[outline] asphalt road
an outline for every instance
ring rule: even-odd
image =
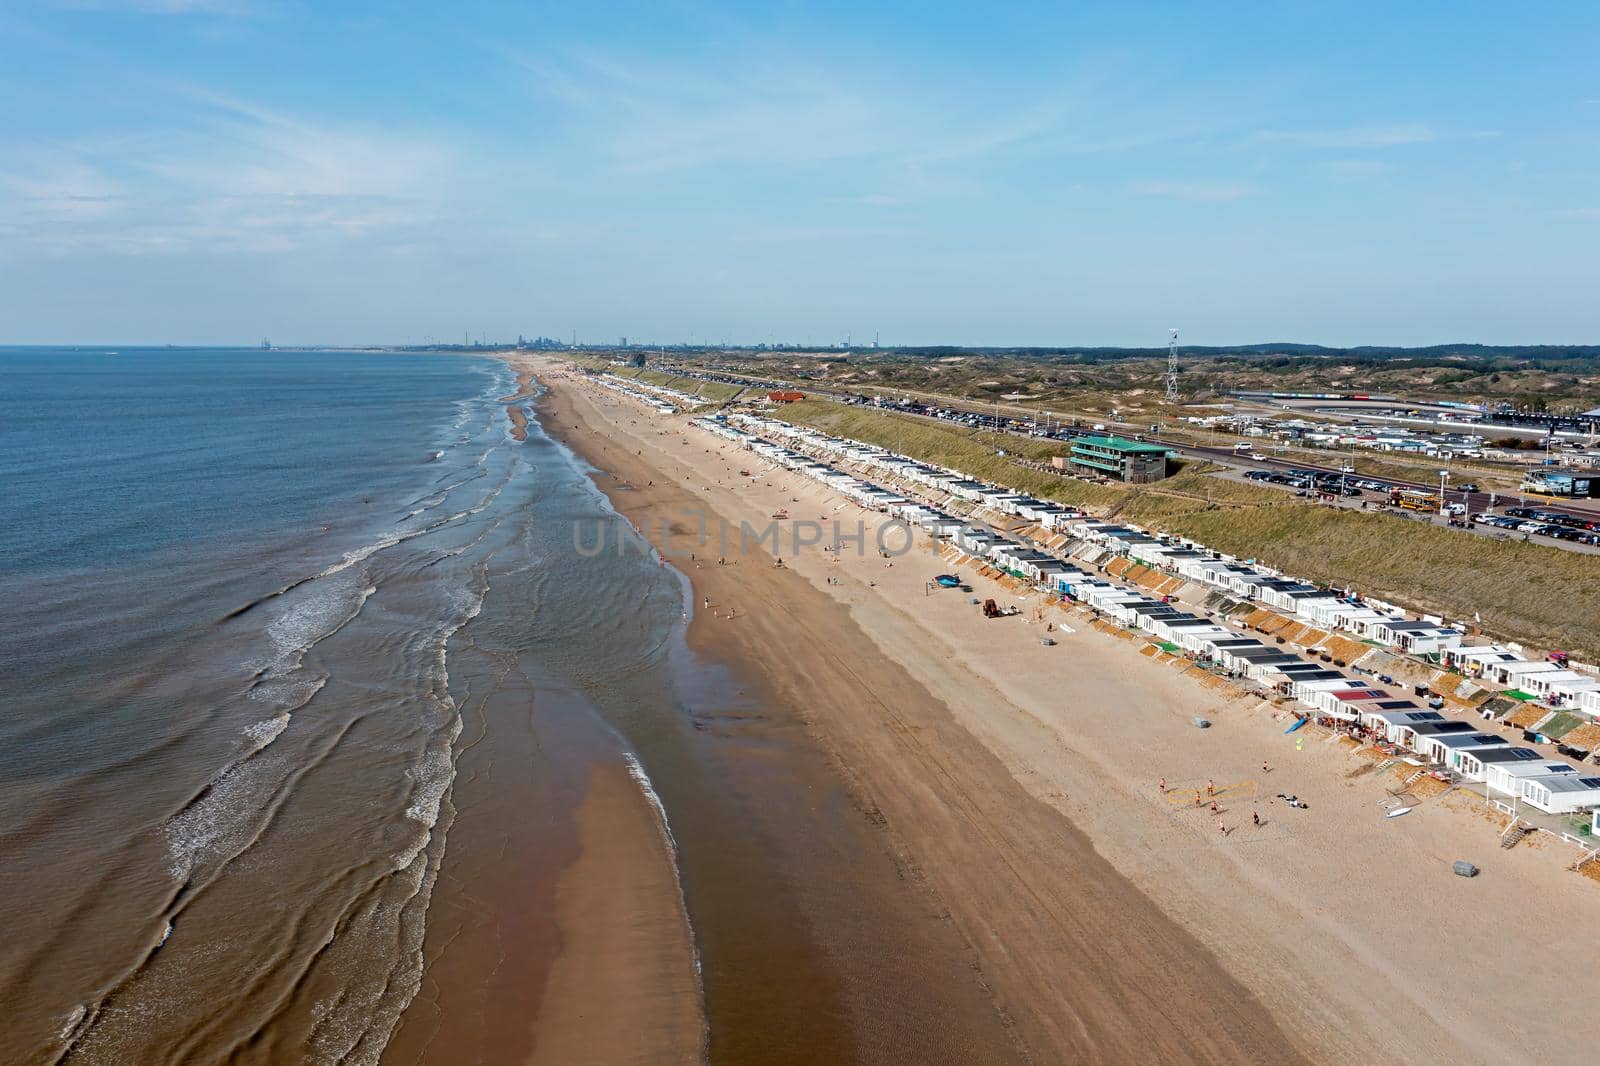
[[[1123,423],[1118,428],[1131,438],[1165,445],[1182,456],[1205,460],[1244,470],[1307,470],[1336,475],[1341,474],[1340,468],[1302,460],[1271,457],[1256,461],[1227,448],[1213,448],[1174,441],[1151,435],[1127,432]],[[1600,519],[1600,501],[1584,501],[1578,504],[1516,494],[1480,492],[1463,493],[1446,489],[1446,502],[1464,502],[1470,514],[1511,506],[1523,505],[1571,515],[1587,520]],[[1019,431],[1001,426],[996,416],[972,405],[948,404],[947,408],[976,416],[990,429],[1021,437],[1029,436]],[[1437,493],[1438,485],[1365,474],[1352,474],[1351,478],[1379,483],[1392,488],[1408,488]],[[1536,543],[1584,553],[1595,553],[1595,547],[1541,536]],[[1516,537],[1518,533],[1473,525],[1463,531],[1487,536]],[[1055,435],[1059,440],[1098,432],[1080,427],[1063,427]],[[919,412],[890,408],[901,413],[947,421],[953,420]],[[829,398],[847,400],[847,396],[835,394]]]
[[[1533,506],[1590,520],[1600,519],[1600,509],[1595,506],[1596,501],[1568,502],[1557,503],[1545,497],[1529,497],[1521,494],[1480,492],[1464,493],[1446,488],[1446,502],[1465,501],[1471,513],[1514,505]],[[1240,456],[1227,449],[1202,447],[1151,438],[1184,454],[1253,469],[1292,469],[1311,470],[1337,475],[1341,472],[1338,467],[1321,465],[1301,460],[1270,457],[1263,460],[1255,460]],[[1429,484],[1367,474],[1352,474],[1351,478],[1382,483],[1390,487],[1418,489],[1431,492],[1438,492],[1438,483]]]

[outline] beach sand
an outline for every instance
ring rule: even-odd
[[[691,1062],[701,1058],[704,1026],[692,942],[674,864],[655,807],[629,774],[614,736],[573,692],[533,684],[522,670],[508,670],[468,643],[452,652],[452,670],[475,695],[464,705],[457,778],[449,799],[448,848],[430,904],[424,949],[425,979],[384,1052],[384,1063]],[[587,1046],[599,1057],[570,1054]]]
[[[919,534],[916,551],[888,565],[874,553],[785,552],[781,570],[759,549],[724,567],[706,559],[724,553],[680,539],[665,548],[721,617],[696,612],[691,642],[750,671],[767,700],[794,706],[907,876],[907,892],[922,896],[958,931],[1008,1033],[1034,1061],[1177,1062],[1366,1062],[1373,1058],[1580,1062],[1588,1056],[1562,1033],[1564,995],[1593,968],[1588,930],[1600,919],[1600,892],[1566,871],[1557,843],[1500,852],[1492,826],[1459,797],[1425,803],[1404,820],[1382,818],[1383,789],[1364,761],[1318,735],[1290,737],[1262,704],[1203,686],[1070,614],[1049,648],[1027,616],[985,621],[960,593],[926,594],[925,580],[946,568]],[[541,418],[594,464],[617,506],[660,543],[664,520],[692,529],[689,511],[761,527],[780,506],[803,518],[881,521],[791,472],[763,473],[758,457],[557,371]],[[1217,783],[1226,835],[1207,807],[1174,802],[1155,788],[1163,776],[1175,790]],[[975,593],[1032,608],[1039,602],[975,580]],[[1470,881],[1450,874],[1453,858],[1478,861],[1486,874]],[[1270,797],[1297,793],[1311,808],[1296,811]],[[713,1050],[719,1021],[707,984]],[[1204,732],[1189,723],[1199,713],[1216,723]]]
[[[698,1000],[699,990],[690,931],[682,911],[673,858],[657,814],[624,766],[594,765],[577,818],[581,853],[561,878],[556,897],[556,918],[563,944],[551,972],[533,1030],[533,1066],[563,1066],[579,1062],[688,1064],[702,1060],[703,1023],[698,1011],[686,1008]]]
[[[526,441],[527,435],[528,415],[523,405],[525,401],[532,399],[537,389],[537,385],[533,379],[532,367],[520,366],[515,368],[517,377],[517,388],[514,392],[499,398],[498,402],[506,405],[506,411],[512,437],[518,441]]]

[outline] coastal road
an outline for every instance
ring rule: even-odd
[[[1234,452],[1231,448],[1209,447],[1133,431],[1133,423],[1114,423],[1132,439],[1160,444],[1187,458],[1200,459],[1243,470],[1305,470],[1337,476],[1342,472],[1339,468],[1310,461],[1269,456],[1259,461]],[[1464,502],[1471,513],[1486,511],[1513,503],[1569,515],[1585,521],[1600,521],[1600,501],[1560,501],[1518,493],[1460,492],[1446,489],[1447,502]],[[1010,427],[993,414],[957,401],[946,405],[948,409],[978,418],[986,429],[1023,437],[1031,435]],[[1352,474],[1353,479],[1377,482],[1389,488],[1416,489],[1437,492],[1437,485],[1384,476],[1363,474]],[[1051,431],[1050,438],[1066,440],[1096,432],[1086,427],[1062,427]],[[948,421],[952,420],[929,412],[895,407],[895,412]],[[1551,545],[1571,549],[1586,547],[1563,541],[1551,541]],[[849,397],[830,396],[847,402]]]

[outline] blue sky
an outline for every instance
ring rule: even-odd
[[[1291,340],[1340,344],[1600,342],[1595,260],[1600,243],[1600,9],[1591,4],[1356,3],[1114,4],[772,4],[313,3],[290,0],[14,0],[0,5],[0,343],[399,342],[542,333],[600,339],[864,342],[1161,345],[1170,326],[1194,344]]]

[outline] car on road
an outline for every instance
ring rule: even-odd
[[[1249,458],[1254,461],[1266,461],[1268,457],[1266,455],[1259,452],[1249,452]]]

